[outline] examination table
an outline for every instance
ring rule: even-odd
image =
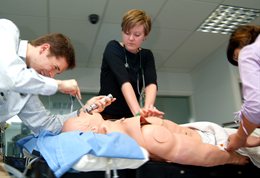
[[[257,167],[252,163],[247,164],[242,166],[238,165],[226,165],[210,167],[205,167],[184,165],[172,163],[161,162],[151,161],[146,161],[146,162],[136,169],[118,169],[116,172],[119,178],[177,178],[210,177],[221,177],[232,176],[238,178],[250,178],[259,177],[260,173],[260,168]],[[44,158],[39,155],[39,159],[33,162],[30,169],[28,169],[27,176],[29,178],[55,178],[54,174],[48,165]],[[105,171],[93,171],[85,172],[81,171],[75,172],[68,171],[60,177],[65,178],[106,178]],[[22,171],[26,168],[23,167],[25,160],[22,158],[19,159],[10,157],[6,157],[5,162],[6,163]],[[114,174],[114,170],[110,171],[111,178],[115,178]],[[123,136],[122,134],[112,135],[117,136]],[[67,139],[61,139],[64,140],[69,140]],[[46,147],[47,145],[43,146]]]
[[[242,166],[236,165],[227,165],[211,167],[207,167],[191,166],[172,163],[160,162],[153,161],[149,161],[137,169],[130,169],[118,170],[118,177],[121,178],[183,178],[208,177],[206,178],[214,177],[218,177],[220,178],[228,176],[228,177],[243,178],[258,178],[260,174],[260,169],[250,163],[246,165]],[[32,164],[32,168],[28,171],[27,178],[54,178],[54,175],[46,163],[43,159],[39,159]],[[105,178],[105,171],[93,171],[91,172],[81,172],[73,173],[69,172],[64,174],[61,178]],[[6,157],[6,163],[11,165],[22,171],[23,159],[15,159],[11,157]],[[113,178],[113,174],[111,172],[111,177]]]

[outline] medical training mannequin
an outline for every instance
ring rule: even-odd
[[[228,145],[227,150],[232,151],[244,146],[247,138],[257,127],[260,127],[260,25],[243,25],[236,28],[232,34],[231,34],[227,48],[227,57],[229,62],[234,65],[239,67],[239,73],[242,84],[243,98],[243,104],[240,110],[236,114],[235,119],[240,121],[240,126],[235,134],[230,135],[229,140],[230,141]]]
[[[151,18],[145,11],[138,9],[132,9],[124,13],[121,24],[122,41],[113,40],[109,41],[104,51],[103,56],[100,77],[100,88],[99,95],[106,95],[111,93],[117,99],[113,104],[108,107],[101,113],[104,119],[119,119],[123,117],[131,117],[139,113],[141,108],[153,108],[154,106],[157,93],[157,77],[154,58],[152,51],[148,49],[142,48],[142,45],[148,36],[151,30]]]
[[[98,112],[91,115],[82,112],[79,117],[69,119],[64,123],[63,132],[73,131],[77,130],[82,131],[91,131],[104,134],[114,132],[120,132],[128,135],[137,141],[139,145],[147,149],[152,159],[166,161],[183,164],[203,166],[211,166],[227,164],[237,164],[242,165],[248,162],[248,158],[234,152],[231,153],[224,150],[222,145],[216,145],[209,143],[202,143],[207,142],[207,138],[211,142],[207,135],[203,140],[201,135],[197,129],[192,129],[184,125],[182,126],[178,125],[171,121],[152,116],[144,118],[139,116],[123,119],[113,121],[109,120],[104,120]],[[253,146],[260,145],[260,141],[251,135],[248,139],[248,146]],[[208,123],[211,124],[221,128],[221,127],[213,123]]]
[[[0,161],[0,177],[3,178],[11,178],[11,177],[7,171],[5,169],[4,165],[2,161]]]

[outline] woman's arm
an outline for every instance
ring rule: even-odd
[[[252,123],[242,114],[242,122],[241,120],[240,125],[236,133],[230,135],[228,141],[229,139],[228,145],[226,150],[229,151],[233,151],[241,147],[244,147],[247,143],[247,139],[249,136],[254,130],[257,126]]]
[[[243,105],[239,112],[240,126],[236,134],[231,135],[229,138],[230,141],[226,150],[233,151],[245,145],[247,137],[253,132],[255,128],[259,126],[260,122],[259,116],[260,114],[260,49],[259,51],[260,45],[260,38],[254,44],[246,46],[242,48],[239,54],[239,69],[240,77],[242,82],[243,90]]]
[[[152,84],[148,85],[145,89],[145,103],[144,108],[148,109],[154,106],[155,100],[156,100],[157,90],[157,86],[155,84]]]
[[[136,100],[136,96],[132,86],[129,82],[127,82],[123,84],[121,89],[125,99],[133,115],[138,114],[140,110],[140,106],[137,99]]]

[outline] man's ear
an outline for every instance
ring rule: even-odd
[[[41,54],[50,48],[50,44],[46,43],[45,43],[41,45],[40,48],[40,54]]]

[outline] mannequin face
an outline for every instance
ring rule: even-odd
[[[69,119],[64,123],[62,132],[75,131],[77,131],[76,130],[85,132],[90,131],[97,133],[102,133],[101,128],[102,124],[104,121],[102,117],[99,113],[94,113],[91,115],[87,113],[81,112],[79,116],[80,117],[72,118]]]

